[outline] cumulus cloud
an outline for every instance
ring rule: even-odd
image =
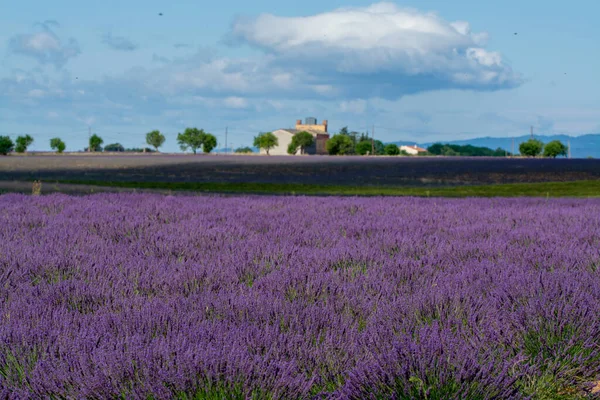
[[[459,88],[479,90],[494,90],[515,87],[521,83],[521,77],[503,62],[501,54],[484,48],[487,38],[487,33],[472,33],[468,23],[464,21],[448,22],[433,13],[425,13],[384,2],[361,8],[340,8],[333,11],[306,17],[281,17],[265,13],[255,18],[239,18],[235,20],[226,41],[231,44],[246,44],[265,50],[272,65],[296,69],[306,74],[313,84],[326,84],[338,86],[348,95],[399,97],[403,95],[431,90]]]
[[[136,50],[139,46],[130,40],[122,36],[114,36],[109,33],[102,36],[102,42],[110,47],[115,50],[122,51],[128,51],[128,52]]]
[[[35,59],[41,64],[49,64],[53,65],[57,68],[61,68],[72,58],[78,56],[81,52],[78,42],[73,38],[64,41],[56,34],[52,28],[58,27],[57,21],[45,21],[47,22],[36,24],[40,29],[35,33],[18,34],[9,39],[8,48],[11,53],[30,57]]]
[[[360,114],[364,113],[366,109],[367,103],[366,101],[361,99],[356,99],[358,100],[344,101],[342,102],[339,107],[341,111],[345,113]]]
[[[263,109],[274,115],[278,109],[292,109],[297,113],[316,107],[311,113],[318,116],[336,109],[346,117],[367,112],[372,113],[377,99],[389,101],[410,94],[448,89],[498,90],[518,86],[521,78],[505,64],[502,54],[486,49],[487,34],[471,32],[468,22],[460,21],[448,22],[433,14],[402,8],[385,2],[362,8],[344,8],[321,14],[300,18],[291,18],[268,15],[235,20],[228,39],[263,49],[263,54],[237,58],[223,57],[212,48],[199,48],[192,54],[182,51],[168,59],[156,54],[152,56],[153,63],[94,80],[36,76],[20,70],[0,81],[0,103],[21,104],[25,111],[70,109],[61,114],[62,119],[72,114],[85,121],[91,110],[99,121],[121,123],[128,118],[167,118],[160,113],[168,109],[182,109],[183,116],[167,116],[176,122],[183,118],[195,118],[199,109],[206,109],[210,115],[247,115]],[[65,63],[75,52],[53,32],[57,25],[44,23],[38,37],[15,38],[42,62]],[[108,35],[106,42],[122,50],[133,50],[137,47],[127,39]],[[428,123],[431,116],[415,114],[403,116]],[[182,49],[190,46],[181,44],[174,46]]]
[[[224,105],[229,108],[240,109],[246,108],[248,107],[248,103],[246,99],[240,97],[236,97],[235,96],[231,97],[227,97],[224,101]]]

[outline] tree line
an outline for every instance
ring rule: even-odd
[[[146,134],[146,143],[155,149],[145,148],[135,148],[127,149],[119,143],[115,143],[109,144],[103,147],[104,141],[101,137],[96,134],[91,135],[89,139],[88,146],[83,149],[87,152],[100,152],[104,151],[117,152],[158,152],[160,147],[165,143],[166,137],[158,130],[154,130]],[[205,132],[203,129],[191,128],[186,128],[183,133],[178,133],[177,137],[177,141],[182,151],[191,150],[195,155],[199,149],[205,153],[209,153],[217,146],[217,139],[213,134]],[[34,140],[30,135],[25,135],[16,137],[15,143],[9,136],[0,136],[0,155],[6,155],[13,151],[20,153],[25,153]],[[57,153],[63,153],[66,148],[66,144],[61,138],[55,137],[50,140],[50,148]]]
[[[369,137],[368,133],[350,132],[346,126],[326,142],[326,149],[329,155],[409,155],[394,144],[387,144]],[[83,151],[100,152],[158,152],[160,147],[165,143],[166,138],[159,130],[154,130],[146,134],[146,144],[154,148],[125,148],[119,143],[114,143],[103,146],[104,140],[96,134],[90,136],[88,146]],[[426,154],[431,155],[456,156],[508,156],[513,155],[501,148],[493,149],[468,145],[444,144],[438,142],[428,147]],[[195,155],[199,149],[204,153],[208,154],[217,146],[217,137],[201,129],[193,128],[186,128],[183,133],[178,133],[177,141],[182,151],[191,150]],[[536,139],[531,139],[519,145],[519,151],[522,156],[535,157],[541,156],[555,158],[559,156],[567,156],[569,148],[557,139],[546,144]],[[11,152],[24,153],[34,140],[29,134],[16,137],[15,143],[9,136],[0,136],[0,154],[5,155]],[[308,132],[304,131],[294,134],[287,150],[288,154],[305,154],[306,149],[314,145],[314,136]],[[269,151],[278,146],[278,138],[271,132],[263,132],[254,138],[254,146],[265,151],[269,156]],[[66,148],[66,144],[60,137],[50,139],[50,148],[58,153],[62,153]],[[236,153],[253,153],[252,149],[248,147],[242,147],[235,150]]]
[[[378,155],[403,155],[408,156],[409,154],[394,144],[387,144],[369,137],[368,133],[350,132],[345,126],[338,134],[334,134],[326,143],[327,152],[331,155],[365,155],[369,154]],[[443,144],[439,142],[429,146],[423,155],[464,156],[479,156],[498,157],[513,156],[510,152],[500,148],[494,149],[470,145]],[[559,156],[567,156],[569,148],[557,139],[546,144],[536,139],[531,139],[520,144],[519,149],[521,155],[531,157],[541,156],[555,158]],[[309,132],[299,132],[294,134],[287,150],[288,154],[296,154],[300,149],[300,154],[304,154],[306,148],[314,145],[314,138]],[[277,137],[271,132],[264,132],[254,138],[254,146],[265,151],[269,156],[269,151],[279,145]],[[252,149],[245,147],[235,151],[241,153],[251,153]]]
[[[439,142],[432,145],[427,148],[428,153],[433,155],[454,156],[482,156],[497,157],[510,156],[513,155],[500,147],[495,150],[485,147],[480,147],[468,145],[443,144]],[[531,139],[519,145],[519,151],[522,156],[533,157],[543,156],[553,158],[560,156],[567,156],[568,152],[568,147],[558,140],[551,141],[546,144],[539,140],[535,139]]]
[[[496,151],[486,147],[481,147],[469,145],[443,144],[439,142],[427,147],[427,151],[432,155],[455,156],[478,156],[499,157],[508,156],[512,154],[501,148],[497,148]]]
[[[345,126],[339,133],[332,136],[326,143],[326,149],[329,155],[364,155],[368,154],[383,155],[409,155],[405,152],[402,152],[397,145],[392,144],[384,145],[383,142],[369,138],[368,133],[350,132]],[[293,135],[287,150],[287,154],[305,154],[306,149],[314,145],[314,136],[304,130]],[[264,132],[255,137],[253,144],[257,148],[265,150],[266,154],[269,155],[270,150],[278,146],[278,138],[271,132]],[[240,153],[252,151],[248,148],[243,148],[235,151]]]

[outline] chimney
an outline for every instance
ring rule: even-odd
[[[325,131],[326,132],[327,132],[328,122],[327,120],[323,120],[322,124],[323,124]]]

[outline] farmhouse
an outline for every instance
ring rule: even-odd
[[[427,150],[419,147],[415,144],[414,146],[405,146],[407,145],[400,146],[400,150],[402,151],[403,150],[407,152],[408,154],[413,155],[417,155],[421,153],[427,153]]]
[[[305,148],[305,154],[327,154],[326,143],[329,138],[328,130],[328,120],[323,120],[322,124],[317,124],[316,118],[308,117],[303,124],[301,120],[297,120],[294,129],[279,129],[272,132],[278,139],[278,146],[270,149],[269,154],[274,155],[288,155],[287,150],[293,136],[297,133],[305,131],[311,134],[314,139],[313,146]],[[259,154],[266,154],[265,150],[261,149]],[[297,155],[300,151],[298,149]]]

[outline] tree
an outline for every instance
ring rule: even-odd
[[[442,155],[445,156],[459,156],[461,155],[457,150],[450,146],[444,146],[444,148],[442,150]]]
[[[155,150],[147,147],[145,148],[126,148],[125,147],[124,152],[132,152],[143,153],[141,152],[148,153],[152,153],[157,151]]]
[[[305,131],[296,133],[292,138],[292,140],[288,148],[288,154],[295,154],[300,147],[300,154],[304,154],[306,148],[312,146],[314,142],[314,137],[309,133]]]
[[[427,148],[428,152],[433,155],[456,156],[474,156],[503,157],[511,154],[500,147],[493,151],[491,148],[469,145],[443,144],[438,142],[433,144]]]
[[[217,140],[215,136],[209,133],[205,133],[202,145],[203,152],[207,154],[209,153],[215,148],[217,144]]]
[[[196,154],[198,148],[201,148],[204,142],[206,133],[202,129],[192,128],[186,128],[183,134],[181,133],[178,134],[177,139],[178,143],[183,151],[185,151],[189,148]]]
[[[104,151],[107,152],[124,152],[125,150],[124,146],[119,143],[112,143],[114,144],[109,144],[105,146],[104,147]]]
[[[151,146],[153,146],[158,152],[158,148],[162,146],[165,141],[166,140],[164,135],[159,131],[157,129],[146,134],[146,143]]]
[[[18,136],[15,142],[16,142],[15,151],[19,153],[23,153],[26,152],[28,147],[33,143],[34,139],[29,135],[24,135],[26,136]]]
[[[385,145],[379,140],[374,140],[374,145],[375,155],[384,155],[385,153],[384,154]]]
[[[66,146],[64,142],[59,138],[52,138],[50,141],[50,146],[51,148],[59,153],[61,153],[65,150]]]
[[[92,152],[101,152],[102,150],[103,139],[97,135],[95,134],[90,137],[89,142],[89,149],[90,147]]]
[[[279,145],[278,144],[278,139],[273,133],[269,132],[264,132],[255,137],[253,145],[260,149],[264,149],[269,156],[269,150]]]
[[[533,157],[537,156],[541,154],[544,146],[542,142],[536,139],[531,139],[526,142],[521,143],[519,146],[519,150],[522,155]]]
[[[435,155],[442,155],[442,153],[444,149],[444,145],[441,143],[437,142],[427,147],[427,151],[432,154]]]
[[[354,148],[358,142],[359,133],[355,131],[349,132],[347,127],[343,127],[340,131],[339,133],[340,135],[344,135],[350,138],[353,144],[352,152],[347,154],[353,154],[354,150]],[[365,134],[361,134],[362,137]]]
[[[394,144],[389,144],[384,147],[384,154],[387,155],[392,156],[396,156],[400,154],[400,150],[398,146]]]
[[[326,144],[327,152],[331,155],[345,155],[353,153],[354,147],[352,140],[348,135],[338,134],[329,139]]]
[[[0,136],[0,154],[2,155],[6,155],[12,151],[14,147],[14,143],[13,142],[10,138],[9,136]]]
[[[252,153],[254,152],[251,148],[246,146],[247,147],[241,147],[236,149],[235,152],[236,153],[243,153],[241,154],[248,153]]]
[[[555,158],[558,156],[567,156],[568,147],[558,140],[555,140],[550,142],[545,145],[543,153],[544,157],[550,157]]]
[[[355,148],[356,153],[360,155],[365,155],[368,153],[372,153],[372,144],[370,140],[363,140],[358,143]]]

